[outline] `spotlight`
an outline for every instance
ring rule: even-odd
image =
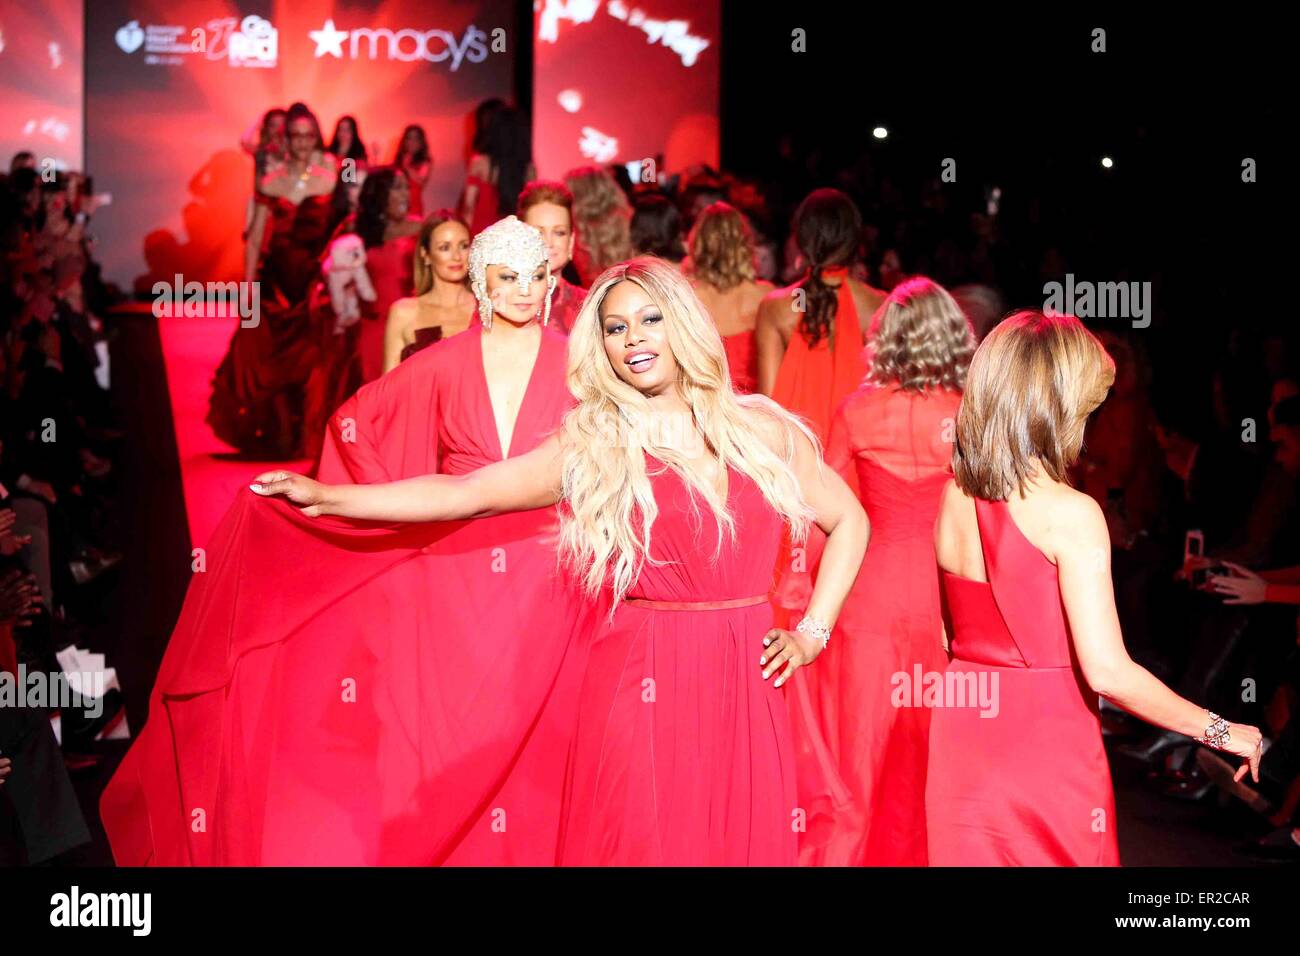
[[[1107,156],[1103,156],[1101,160],[1101,164],[1103,168],[1107,169],[1111,169],[1113,167],[1114,163],[1111,157]]]
[[[884,140],[888,135],[888,130],[882,126],[877,126],[872,131],[874,138]]]

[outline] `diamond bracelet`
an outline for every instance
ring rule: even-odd
[[[831,632],[829,627],[824,622],[809,616],[804,616],[795,627],[796,632],[807,634],[820,639],[824,649],[828,644]]]
[[[1219,715],[1211,711],[1207,711],[1211,721],[1204,734],[1196,739],[1197,742],[1221,751],[1229,741],[1230,736],[1227,722]]]

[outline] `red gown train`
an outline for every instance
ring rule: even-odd
[[[302,516],[293,506],[243,490],[208,545],[205,570],[194,578],[153,689],[148,721],[102,796],[101,813],[117,861],[123,865],[553,863],[558,839],[559,805],[582,661],[578,641],[585,607],[556,572],[554,509],[429,525],[389,525]],[[383,481],[436,471],[458,474],[534,447],[557,426],[572,400],[564,386],[564,339],[546,331],[508,450],[500,449],[482,364],[481,331],[477,327],[422,351],[348,401],[334,416],[319,470],[324,480]]]
[[[945,682],[983,692],[994,707],[946,706],[935,708],[932,718],[926,800],[929,863],[944,866],[1111,866],[1119,864],[1113,789],[1099,725],[1097,695],[1087,688],[1075,657],[1060,594],[1056,567],[1018,530],[1006,503],[975,500],[987,584],[944,572],[943,582],[952,628]]]

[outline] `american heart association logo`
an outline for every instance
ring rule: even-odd
[[[137,20],[132,20],[124,26],[118,29],[115,34],[115,40],[120,49],[129,54],[134,52],[140,47],[144,40],[144,33]]]

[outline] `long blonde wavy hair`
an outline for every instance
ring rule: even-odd
[[[630,235],[631,205],[622,189],[610,174],[602,168],[591,166],[571,170],[565,174],[565,182],[573,197],[571,215],[576,237],[574,264],[584,285],[591,283],[602,271],[632,255]]]
[[[653,257],[639,257],[605,270],[594,283],[569,335],[567,383],[578,403],[566,416],[561,427],[563,463],[563,497],[569,506],[561,511],[560,557],[581,575],[585,589],[593,595],[608,583],[614,592],[611,614],[649,560],[652,528],[659,512],[644,459],[646,451],[683,476],[694,497],[702,497],[716,517],[719,532],[713,560],[720,556],[724,535],[734,537],[734,519],[715,488],[700,479],[679,447],[650,446],[648,430],[636,424],[655,421],[649,398],[617,376],[605,350],[602,305],[611,288],[626,280],[637,284],[660,309],[679,372],[677,387],[690,412],[691,422],[722,469],[733,467],[753,480],[769,503],[789,525],[796,544],[803,542],[814,513],[803,497],[793,466],[796,432],[802,432],[821,453],[816,438],[803,422],[762,395],[739,395],[733,392],[721,336],[686,279],[671,264]],[[765,436],[768,421],[784,429],[783,453],[774,452]]]

